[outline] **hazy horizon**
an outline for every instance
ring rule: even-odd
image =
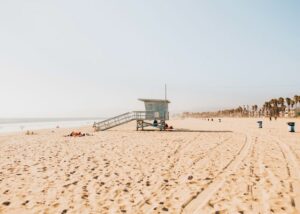
[[[230,1],[226,2],[200,1],[78,1],[23,1],[0,1],[0,69],[1,73],[0,84],[0,118],[78,117],[107,117],[129,111],[144,109],[143,103],[137,98],[164,98],[164,83],[168,85],[168,98],[171,102],[170,107],[170,114],[186,111],[207,111],[256,104],[260,105],[266,100],[276,97],[292,97],[296,94],[300,95],[300,36],[299,19],[300,1]]]

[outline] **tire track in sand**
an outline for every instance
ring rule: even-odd
[[[199,134],[198,134],[192,138],[188,140],[183,144],[179,144],[175,150],[170,154],[167,156],[174,156],[173,159],[174,159],[170,164],[170,166],[168,170],[168,173],[170,173],[171,169],[175,167],[175,159],[178,160],[181,154],[186,149],[190,146],[190,144],[197,140],[201,135]],[[148,201],[158,193],[156,192],[162,191],[166,186],[166,184],[162,183],[157,185],[152,189],[152,193],[150,195],[143,197],[143,199],[137,202],[135,206],[139,207],[138,211],[139,210],[144,206],[146,206],[148,205]],[[142,172],[142,167],[141,170]]]
[[[253,145],[250,135],[246,135],[244,144],[240,150],[227,165],[223,168],[223,172],[220,172],[216,179],[212,180],[208,187],[201,192],[197,195],[192,198],[191,200],[187,201],[183,208],[181,213],[192,214],[198,214],[203,213],[202,209],[208,202],[211,198],[224,184],[228,176],[233,173],[237,170],[239,166],[246,157],[250,150]]]
[[[273,137],[273,138],[276,142],[280,148],[283,155],[286,160],[289,173],[292,179],[291,178],[290,188],[293,193],[294,193],[294,197],[291,196],[291,205],[295,208],[297,212],[300,212],[300,167],[297,158],[294,153],[291,149],[290,146],[285,143],[284,143],[279,139],[277,139]]]
[[[148,204],[148,200],[155,198],[155,196],[160,195],[159,192],[163,191],[168,185],[169,184],[163,183],[157,188],[154,189],[157,190],[153,192],[156,194],[151,196],[153,197],[148,197],[148,199],[142,202],[139,202],[138,205],[137,213],[141,212],[142,210],[142,213],[152,213],[154,208],[158,205],[156,204],[152,205]],[[188,168],[189,168],[196,164],[203,159],[209,154],[214,151],[223,144],[233,138],[232,137],[232,136],[223,139],[218,143],[214,146],[206,151],[200,154],[199,153],[199,157],[195,158],[192,163]],[[181,150],[177,149],[176,148],[175,152],[172,154],[176,156],[172,158],[179,160],[180,157],[184,152],[199,136],[199,135],[192,140],[191,140],[182,147],[181,146]],[[177,176],[178,182],[183,182],[181,181],[186,180],[186,174],[182,174]],[[170,196],[171,195],[178,190],[176,187],[175,189],[171,191],[168,195]],[[167,196],[163,196],[165,197],[161,197],[161,200],[157,200],[160,201]],[[173,169],[175,165],[175,162],[172,166]]]
[[[260,192],[261,196],[265,202],[269,201],[269,196],[265,189],[264,190],[263,185],[266,181],[266,177],[265,179],[264,173],[266,172],[264,163],[263,162],[263,152],[264,154],[263,148],[261,143],[260,143],[256,146],[258,146],[258,158],[257,163],[258,161],[258,167],[260,176],[260,180],[259,183],[258,188]],[[260,207],[261,212],[266,214],[269,213],[270,209],[269,203],[261,203],[259,209]],[[258,139],[258,138],[259,137],[255,138]]]

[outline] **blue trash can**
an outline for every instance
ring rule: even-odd
[[[263,121],[257,121],[258,125],[258,128],[263,128]]]
[[[288,123],[288,128],[289,132],[295,132],[295,122],[288,122],[287,125]]]

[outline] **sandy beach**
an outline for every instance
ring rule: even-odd
[[[107,131],[94,133],[91,127],[75,129],[94,135],[76,138],[66,137],[73,129],[38,130],[36,135],[26,135],[22,133],[0,135],[0,213],[300,213],[300,130],[296,126],[296,133],[289,133],[286,125],[287,119],[280,119],[273,121],[264,120],[264,128],[259,130],[256,123],[257,119],[231,119],[223,118],[220,124],[216,118],[213,122],[200,119],[173,120],[168,123],[175,127],[196,130],[200,132],[174,131],[170,132],[150,131],[135,131],[135,123],[130,123]],[[300,120],[293,120],[299,124]]]

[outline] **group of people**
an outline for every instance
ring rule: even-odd
[[[73,131],[68,135],[65,136],[68,137],[78,137],[91,136],[89,133],[85,133]]]
[[[272,121],[272,116],[271,117],[270,115],[269,120]],[[277,116],[274,116],[274,119],[277,120]]]
[[[173,126],[170,126],[166,123],[165,122],[164,129],[167,130],[173,130]],[[155,119],[153,122],[153,126],[156,127],[158,127],[158,121]]]

